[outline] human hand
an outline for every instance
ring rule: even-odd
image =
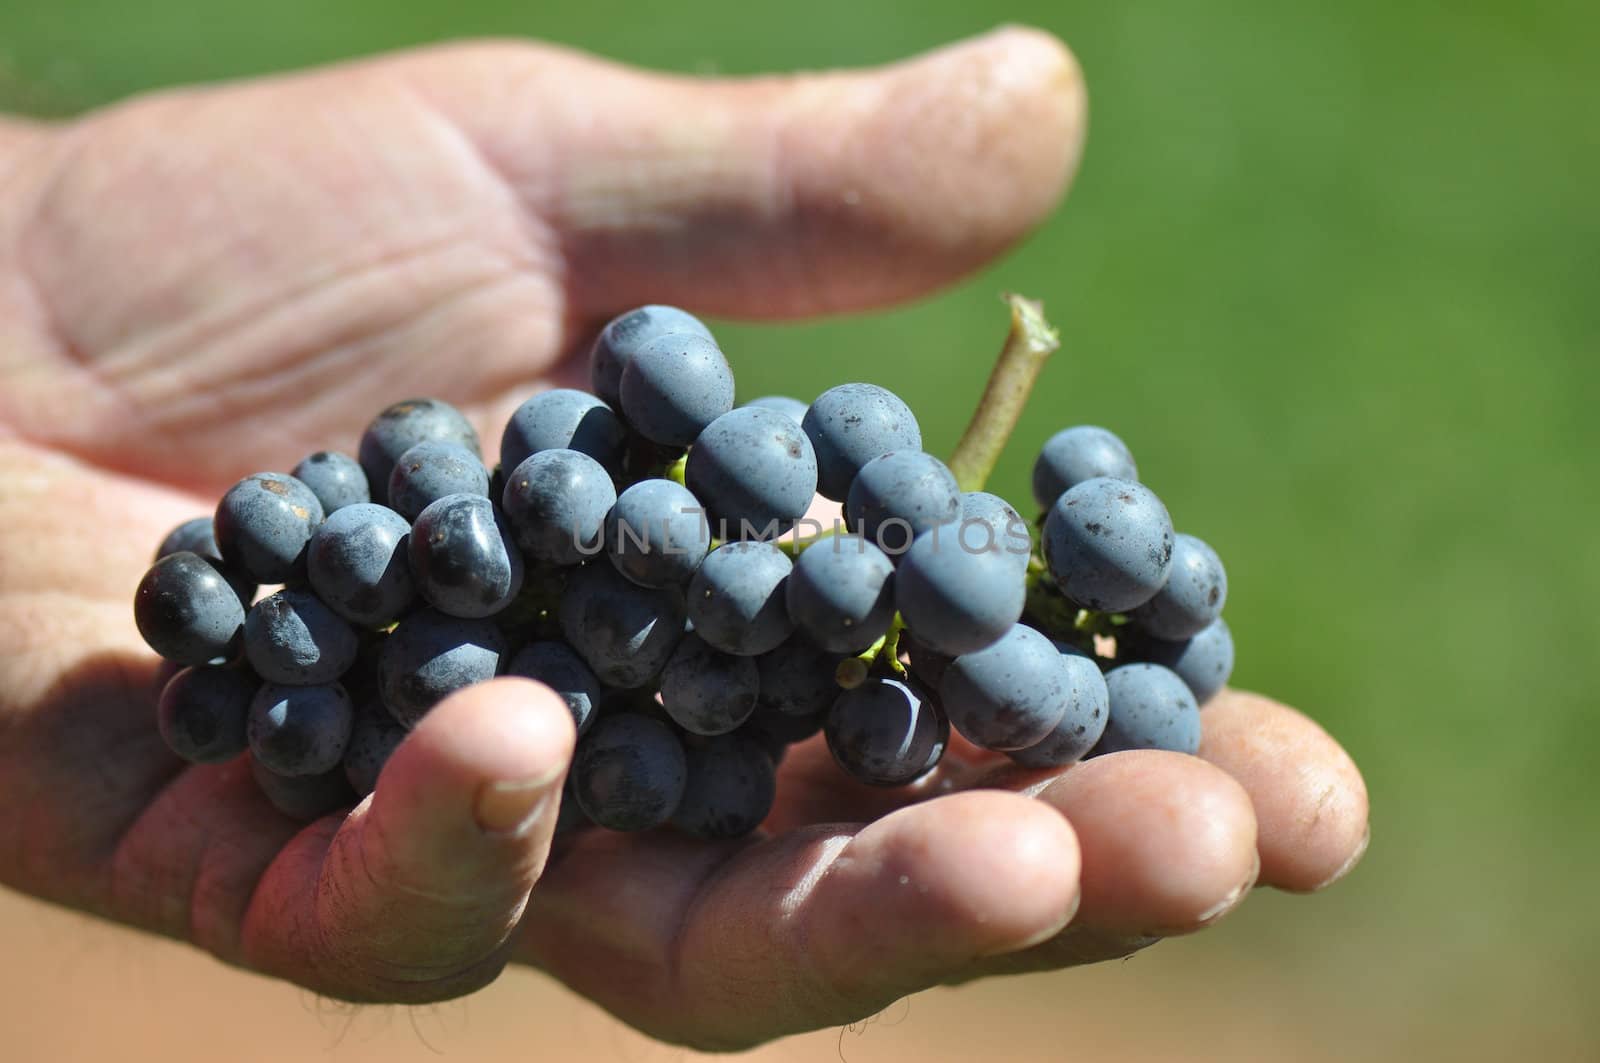
[[[793,317],[879,305],[931,290],[991,258],[1051,210],[1075,164],[1085,116],[1078,70],[1054,40],[1009,30],[884,72],[713,82],[647,75],[548,47],[502,44],[454,46],[290,77],[145,97],[59,127],[0,127],[0,727],[0,880],[39,896],[194,943],[223,959],[347,999],[416,1002],[452,997],[488,982],[510,961],[535,964],[642,1030],[671,1041],[724,1049],[858,1018],[926,985],[1106,959],[1217,920],[1256,883],[1312,890],[1352,865],[1366,839],[1366,790],[1346,754],[1304,716],[1258,697],[1227,691],[1204,710],[1202,755],[1116,753],[1057,774],[999,772],[969,749],[909,792],[872,791],[844,780],[817,741],[790,751],[765,836],[717,845],[675,835],[586,832],[550,850],[556,801],[574,736],[566,708],[540,686],[508,679],[465,690],[436,708],[394,755],[372,800],[304,828],[279,816],[257,792],[243,763],[186,767],[165,751],[153,724],[158,665],[136,636],[129,604],[154,542],[243,474],[353,442],[368,414],[398,396],[438,394],[489,426],[541,383],[582,379],[570,356],[611,312],[653,300],[736,317]]]

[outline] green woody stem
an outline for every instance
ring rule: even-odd
[[[993,369],[984,394],[948,464],[963,492],[983,489],[1021,415],[1032,388],[1049,355],[1059,347],[1059,333],[1045,320],[1041,303],[1013,294],[1005,296],[1012,312],[1008,336]]]

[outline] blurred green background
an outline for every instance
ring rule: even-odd
[[[1112,1045],[1129,1058],[1273,1055],[1293,1043],[1303,1058],[1456,1054],[1593,1058],[1600,1050],[1592,951],[1600,942],[1600,803],[1593,794],[1600,725],[1591,655],[1599,644],[1600,394],[1600,82],[1592,66],[1600,9],[1585,3],[1011,2],[747,4],[311,2],[224,6],[189,1],[5,3],[0,6],[0,109],[61,115],[159,85],[260,73],[452,36],[539,35],[642,64],[706,74],[883,62],[1011,19],[1049,28],[1071,43],[1087,72],[1093,118],[1085,161],[1067,205],[1018,252],[955,290],[895,312],[808,326],[725,328],[745,396],[779,390],[804,397],[858,374],[868,352],[901,351],[916,373],[874,368],[919,411],[931,450],[954,444],[1002,329],[1001,289],[1042,296],[1066,341],[997,481],[1001,492],[1024,500],[1031,453],[1056,426],[1090,420],[1118,430],[1182,527],[1215,543],[1230,566],[1229,618],[1240,647],[1236,680],[1304,707],[1352,749],[1372,787],[1374,839],[1366,864],[1348,881],[1314,901],[1263,894],[1217,930],[1104,971],[1072,972],[949,996],[968,1024],[940,1042],[958,1058],[1037,1058],[1007,1030],[1059,1031],[1059,1046]],[[920,1041],[947,1020],[914,1001],[905,1016],[842,1043],[851,1060],[933,1051]],[[832,1034],[797,1058],[832,1058]]]

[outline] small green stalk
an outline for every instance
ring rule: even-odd
[[[894,616],[889,630],[884,636],[880,636],[868,649],[854,656],[842,659],[836,667],[835,680],[843,689],[853,689],[864,683],[875,668],[886,671],[892,675],[901,676],[905,675],[905,667],[899,660],[899,637],[905,626],[898,612]]]
[[[667,465],[663,473],[663,477],[676,483],[681,486],[685,485],[685,471],[687,454]]]
[[[1042,303],[1009,293],[1005,298],[1012,312],[1009,333],[989,378],[985,392],[948,464],[962,491],[982,491],[1019,419],[1033,386],[1048,357],[1060,346],[1059,335],[1043,316]]]

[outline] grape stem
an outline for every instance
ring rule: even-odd
[[[1004,297],[1012,312],[1008,334],[988,380],[985,392],[948,464],[962,491],[982,491],[1016,426],[1036,380],[1050,354],[1060,347],[1059,332],[1046,321],[1041,303],[1013,293]]]

